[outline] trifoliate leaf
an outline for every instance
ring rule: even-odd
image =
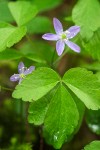
[[[15,43],[19,42],[26,33],[26,27],[22,26],[24,27],[15,27],[9,24],[1,22],[0,25],[0,51],[3,51],[6,47],[10,47],[14,45]]]
[[[62,145],[67,137],[68,136],[73,132],[75,127],[76,127],[78,123],[79,115],[76,104],[75,103],[69,92],[68,93],[67,89],[61,84],[60,83],[56,91],[56,92],[52,98],[50,102],[49,108],[48,108],[45,120],[44,121],[44,136],[47,137],[46,139],[49,144],[51,144],[57,149],[61,148]]]
[[[37,15],[37,10],[36,6],[31,3],[32,2],[26,1],[18,1],[16,2],[10,2],[9,4],[9,8],[16,22],[19,26],[23,25],[30,21],[34,16],[35,18],[36,13]]]
[[[73,10],[72,15],[73,20],[75,23],[75,24],[80,26],[81,28],[81,34],[84,39],[88,40],[93,36],[93,32],[97,30],[100,26],[100,17],[99,19],[100,13],[100,4],[98,0],[79,0],[75,6]]]
[[[13,97],[18,98],[22,98],[22,100],[27,101],[37,100],[39,99],[46,94],[59,82],[60,78],[56,72],[51,69],[47,68],[43,67],[45,68],[38,68],[37,70],[33,71],[33,73],[27,76],[16,88],[16,89],[13,94]]]
[[[95,141],[91,142],[88,146],[87,144],[84,148],[84,150],[100,150],[100,141]]]
[[[74,69],[70,69],[67,73],[66,72],[63,78],[64,83],[69,87],[72,92],[74,92],[75,96],[76,94],[78,98],[85,104],[88,109],[96,110],[100,108],[100,83],[99,83],[97,78],[96,75],[92,75],[94,74],[90,71],[85,70],[87,69],[81,68],[72,68]]]

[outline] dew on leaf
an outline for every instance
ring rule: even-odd
[[[58,132],[54,134],[54,139],[53,137],[55,143],[56,142],[58,141],[59,131]]]

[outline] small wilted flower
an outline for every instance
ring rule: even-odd
[[[15,74],[10,77],[10,81],[16,82],[14,81],[19,81],[20,84],[21,82],[25,77],[27,75],[31,73],[32,73],[32,71],[36,68],[34,66],[30,66],[28,69],[24,66],[23,62],[20,62],[18,66],[18,73],[20,74]]]
[[[63,31],[63,28],[61,22],[56,18],[54,18],[53,21],[53,23],[56,34],[48,33],[43,35],[42,38],[46,40],[55,41],[57,41],[56,46],[56,50],[59,56],[63,53],[65,46],[65,44],[69,47],[74,51],[79,53],[80,51],[80,47],[74,43],[68,40],[71,39],[75,36],[80,32],[80,27],[78,26],[73,26],[68,29],[69,30]]]

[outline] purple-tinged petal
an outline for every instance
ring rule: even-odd
[[[59,56],[63,53],[65,45],[65,44],[63,40],[58,40],[60,41],[57,41],[56,45],[56,49]]]
[[[67,45],[69,47],[74,51],[78,53],[80,52],[80,47],[74,43],[70,41],[66,40],[65,41],[65,42]]]
[[[24,75],[26,75],[32,73],[32,72],[35,68],[35,66],[30,66],[29,68],[25,70]]]
[[[10,81],[14,81],[12,82],[17,81],[20,79],[20,75],[19,74],[15,74],[10,77]]]
[[[57,34],[59,34],[63,32],[63,27],[61,23],[57,18],[53,18],[53,22],[54,28]]]
[[[80,31],[80,27],[78,26],[74,26],[70,27],[67,31],[64,32],[69,32],[67,34],[67,38],[70,39],[77,35]]]
[[[24,69],[25,67],[23,62],[20,62],[18,66],[18,70],[19,74],[24,72]]]
[[[48,34],[44,34],[42,37],[43,39],[53,41],[57,41],[59,39],[58,35],[50,33],[46,33]]]

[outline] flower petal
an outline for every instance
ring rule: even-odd
[[[25,67],[23,62],[20,62],[18,66],[18,70],[19,74],[24,72],[24,69]]]
[[[80,31],[80,27],[78,26],[74,26],[70,27],[67,31],[68,33],[67,34],[67,38],[70,39],[77,35]],[[66,31],[65,30],[65,32],[66,32]]]
[[[63,32],[63,28],[61,23],[57,18],[53,18],[53,22],[54,28],[57,34],[58,34]]]
[[[64,41],[60,40],[58,41],[57,41],[56,45],[56,49],[59,56],[63,53],[65,45]]]
[[[24,75],[26,75],[32,73],[32,72],[35,68],[35,66],[30,66],[29,68],[25,70]]]
[[[17,81],[20,79],[20,75],[19,74],[15,74],[10,77],[10,81],[14,81],[12,82]]]
[[[65,42],[68,46],[69,47],[76,52],[80,53],[78,52],[80,52],[80,47],[74,43],[70,41],[66,40],[65,41]]]
[[[46,33],[48,34],[44,34],[42,37],[43,39],[53,41],[57,41],[59,39],[58,35],[50,33]]]

